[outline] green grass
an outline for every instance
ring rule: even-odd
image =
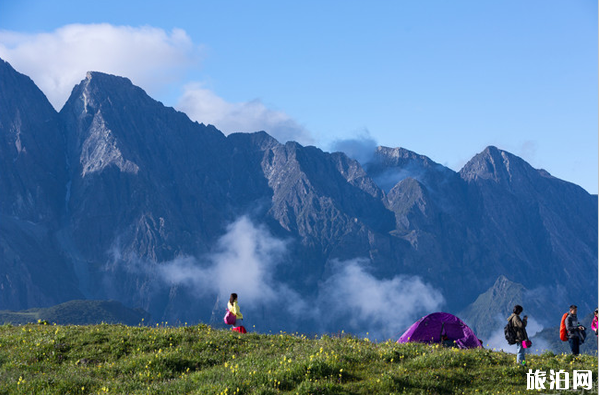
[[[597,376],[597,359],[589,356],[552,355],[527,356],[527,368],[515,365],[515,355],[489,350],[461,350],[421,344],[376,343],[350,336],[309,338],[305,336],[288,334],[266,335],[251,333],[243,335],[202,325],[185,327],[134,327],[121,325],[63,326],[30,324],[22,326],[0,325],[0,394],[274,394],[488,394],[535,393],[526,390],[526,373],[528,369],[551,370],[592,370],[595,384]],[[554,393],[569,393],[562,390]]]

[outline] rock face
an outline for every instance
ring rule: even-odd
[[[476,212],[481,224],[478,239],[481,245],[494,246],[486,255],[490,261],[509,262],[510,276],[530,288],[561,284],[569,288],[588,289],[587,276],[593,276],[597,267],[573,264],[575,262],[592,262],[597,257],[597,219],[597,197],[588,195],[583,189],[573,184],[554,178],[545,171],[534,169],[522,159],[493,147],[489,147],[470,161],[460,172],[461,177],[468,182],[472,211]],[[492,275],[499,276],[503,272],[497,271]],[[535,271],[533,262],[539,263]]]
[[[525,315],[533,317],[542,316],[543,311],[548,307],[543,297],[537,297],[529,291],[521,284],[513,282],[504,276],[500,276],[492,287],[484,293],[479,296],[475,301],[461,312],[460,315],[477,334],[483,339],[487,339],[491,338],[493,334],[502,329],[507,318],[512,313],[514,305],[521,305],[525,310],[521,317]]]
[[[0,59],[0,162],[1,166],[0,181],[0,303],[1,309],[23,309],[32,306],[46,306],[82,296],[78,289],[77,281],[68,258],[56,246],[56,235],[64,215],[67,173],[63,131],[57,114],[43,94],[28,77],[17,72],[7,63]]]
[[[278,329],[277,322],[288,321],[276,306],[282,294],[304,302],[300,328],[308,331],[335,330],[335,326],[320,326],[317,312],[309,305],[327,306],[322,296],[328,280],[357,259],[367,263],[368,274],[378,281],[391,281],[398,276],[416,276],[443,293],[446,311],[459,311],[492,286],[498,277],[506,274],[528,288],[558,289],[581,306],[594,306],[597,283],[597,198],[577,186],[555,178],[506,152],[491,146],[474,158],[458,173],[406,149],[378,147],[370,163],[362,165],[341,153],[328,153],[292,142],[282,144],[264,132],[224,135],[214,127],[190,121],[186,115],[155,101],[127,79],[91,71],[75,89],[60,113],[56,113],[34,83],[3,62],[0,66],[0,158],[2,162],[0,200],[0,301],[5,309],[41,307],[79,298],[112,299],[150,312],[155,320],[194,322],[211,319],[217,297],[226,297],[216,278],[227,278],[226,268],[237,263],[235,275],[252,266],[249,262],[279,260],[248,273],[247,281],[257,281],[250,274],[260,273],[267,301],[259,306],[263,330]],[[240,217],[249,218],[266,241],[243,246],[247,232],[235,241],[224,237]],[[237,258],[228,260],[230,244],[240,244]]]

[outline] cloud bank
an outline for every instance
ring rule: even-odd
[[[330,150],[333,152],[343,152],[349,157],[359,162],[363,166],[372,160],[373,157],[379,144],[377,142],[370,134],[369,130],[364,130],[362,133],[354,138],[340,139],[333,141],[330,145]]]
[[[159,278],[170,285],[182,285],[187,286],[197,291],[197,296],[202,297],[209,293],[215,293],[223,298],[228,298],[230,293],[235,292],[243,296],[243,300],[249,304],[256,304],[272,302],[281,292],[281,286],[273,280],[273,276],[276,266],[282,263],[287,250],[286,242],[273,237],[263,226],[254,225],[247,216],[243,216],[227,227],[227,232],[218,240],[215,250],[210,254],[200,260],[190,257],[182,257],[169,262],[159,264],[158,269]]]
[[[265,226],[255,223],[247,216],[242,216],[228,226],[225,233],[218,240],[213,251],[201,257],[182,256],[168,262],[149,262],[137,257],[123,255],[117,247],[111,251],[114,260],[107,268],[109,272],[116,273],[123,271],[134,278],[141,280],[149,300],[154,300],[153,294],[168,293],[183,286],[199,304],[212,306],[217,299],[216,310],[218,314],[225,309],[227,300],[231,292],[238,292],[241,309],[258,331],[275,331],[284,330],[293,332],[306,328],[324,333],[334,333],[342,331],[379,340],[396,339],[417,319],[424,315],[438,310],[445,303],[442,294],[416,276],[399,275],[389,279],[378,279],[369,272],[367,258],[332,262],[332,274],[323,280],[313,292],[299,292],[288,285],[285,278],[276,278],[277,269],[289,263],[288,258],[289,241],[275,238]]]
[[[108,24],[72,24],[61,27],[50,33],[26,34],[9,31],[0,31],[0,57],[9,62],[16,70],[31,77],[57,110],[63,106],[74,86],[84,78],[87,71],[98,71],[128,77],[136,84],[154,94],[179,80],[186,70],[199,64],[202,52],[200,46],[194,45],[186,32],[180,29],[174,29],[170,32],[149,26],[137,28],[126,26],[115,26]]]
[[[212,124],[225,133],[265,131],[282,143],[289,141],[295,141],[305,145],[314,145],[314,140],[307,130],[284,112],[270,109],[257,99],[247,102],[231,103],[226,101],[198,83],[193,83],[185,86],[183,94],[176,106],[178,110],[186,113],[190,118],[199,122]]]
[[[499,350],[507,352],[516,355],[517,349],[516,345],[508,345],[505,339],[504,329],[503,328],[507,323],[506,319],[498,316],[495,319],[498,329],[492,333],[488,340],[483,339],[483,344],[485,348],[499,351]],[[529,338],[531,338],[544,329],[542,325],[538,321],[529,316],[526,330]],[[551,348],[550,345],[542,339],[538,338],[535,339],[531,348],[526,353],[539,354]]]
[[[70,24],[47,33],[27,34],[12,31],[0,30],[0,57],[10,63],[16,70],[29,76],[45,94],[55,109],[60,110],[68,98],[74,86],[84,79],[87,71],[97,71],[126,77],[156,98],[169,91],[176,91],[178,85],[186,83],[185,77],[188,72],[199,69],[205,54],[202,45],[195,44],[183,29],[174,29],[169,32],[158,28],[147,26],[142,27],[116,26],[109,24]],[[187,83],[176,107],[198,122],[213,124],[227,134],[234,132],[251,132],[264,130],[282,142],[293,140],[305,145],[314,144],[314,140],[306,129],[284,112],[270,109],[257,99],[238,103],[229,103],[197,82]]]
[[[319,295],[319,304],[324,314],[333,321],[338,329],[343,329],[347,332],[368,332],[371,337],[381,340],[390,338],[397,339],[417,318],[436,311],[444,304],[444,299],[441,293],[415,276],[398,275],[391,279],[377,279],[367,271],[367,259],[356,259],[351,261],[335,262],[333,269],[334,274],[324,282]]]

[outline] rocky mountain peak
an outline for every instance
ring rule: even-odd
[[[81,82],[87,85],[109,87],[120,89],[129,89],[133,87],[140,89],[140,88],[134,86],[129,78],[119,76],[107,73],[96,71],[87,71],[85,79]]]
[[[55,111],[45,96],[42,92],[29,77],[16,71],[9,63],[0,58],[0,90],[3,94],[0,97],[0,123],[5,127],[9,126],[17,129],[19,124],[25,125],[31,123],[27,117],[21,117],[20,113],[24,113],[30,110],[34,110],[42,117],[47,120],[55,115]]]
[[[90,71],[82,81],[74,88],[70,97],[61,111],[61,115],[66,123],[72,123],[79,126],[75,129],[69,129],[69,150],[72,157],[70,161],[72,165],[78,164],[76,171],[83,177],[93,173],[100,172],[109,167],[114,166],[123,172],[136,174],[139,169],[138,165],[125,157],[122,150],[123,140],[119,135],[118,130],[119,122],[114,118],[115,106],[117,111],[129,104],[149,99],[143,90],[134,86],[129,79],[95,71]]]
[[[489,146],[484,150],[469,161],[459,172],[460,176],[466,181],[489,180],[505,185],[509,185],[520,178],[532,172],[540,174],[537,170],[533,169],[530,165],[520,158],[506,151],[501,150],[493,146]],[[545,171],[543,174],[548,175]]]
[[[128,102],[137,102],[141,100],[145,102],[153,101],[142,89],[136,86],[127,78],[117,76],[105,73],[93,71],[88,71],[86,76],[73,90],[70,97],[62,110],[66,109],[71,111],[75,110],[80,116],[93,115],[99,109],[104,106],[111,106],[116,105],[121,106]]]
[[[62,199],[62,185],[64,181],[64,152],[62,131],[59,125],[56,112],[42,92],[29,77],[18,72],[7,62],[0,60],[0,166],[2,173],[0,180],[0,190],[6,191],[10,198],[0,200],[1,213],[6,213],[37,222],[53,217],[53,209]]]
[[[407,161],[411,161],[416,160],[429,165],[435,163],[427,157],[423,155],[418,154],[412,151],[399,147],[394,148],[382,146],[378,146],[375,152],[374,156],[374,160],[384,162],[389,165],[393,165],[397,166]]]
[[[210,157],[191,158],[206,149],[208,143],[217,145],[224,144],[224,135],[213,127],[207,126],[190,121],[185,114],[163,105],[146,94],[144,90],[134,85],[128,78],[93,71],[87,73],[86,78],[77,85],[60,113],[65,124],[77,125],[68,129],[69,154],[73,165],[81,164],[77,171],[81,176],[102,171],[106,168],[117,168],[122,173],[137,174],[140,169],[150,172],[164,172],[183,171],[188,162],[196,164],[205,160],[216,160]],[[166,152],[179,151],[179,161],[171,161],[168,157]],[[184,161],[181,155],[187,156]]]
[[[272,148],[280,145],[280,143],[273,137],[268,134],[264,131],[258,131],[260,132],[248,133],[233,133],[227,136],[228,140],[236,144],[241,144],[248,145],[254,147],[260,151],[265,151]]]
[[[368,174],[377,184],[382,189],[388,192],[397,184],[407,178],[412,178],[417,180],[428,187],[434,189],[447,178],[455,174],[453,171],[435,162],[427,157],[403,148],[393,148],[378,146],[371,161],[365,165],[366,170]]]
[[[519,284],[517,284],[510,280],[505,276],[504,275],[500,275],[497,279],[492,287],[494,294],[501,294],[501,295],[505,294],[511,289],[514,287],[520,288],[523,287]]]

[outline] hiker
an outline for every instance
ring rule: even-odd
[[[565,324],[569,343],[573,355],[579,355],[579,350],[580,344],[582,344],[586,335],[586,328],[579,323],[577,315],[577,305],[571,305],[568,316],[566,317]]]
[[[235,315],[236,319],[235,325],[234,323],[233,325],[233,329],[234,329],[241,326],[241,322],[243,319],[243,315],[240,311],[240,309],[238,303],[238,295],[235,293],[231,293],[230,298],[228,304],[228,309],[231,313]]]
[[[512,326],[514,330],[516,335],[515,337],[517,349],[517,358],[516,360],[518,364],[524,365],[526,364],[525,357],[525,348],[523,342],[529,340],[526,330],[527,322],[527,316],[525,315],[522,320],[519,315],[523,311],[523,307],[519,305],[515,305],[513,309],[513,313],[508,317],[508,321]]]
[[[598,335],[598,327],[599,329],[598,320],[598,311],[599,309],[595,309],[594,312],[594,316],[591,327],[594,332],[595,332],[596,336]]]

